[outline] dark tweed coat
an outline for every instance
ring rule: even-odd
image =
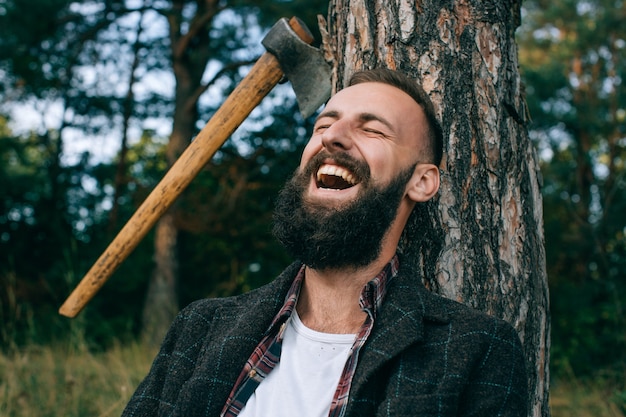
[[[507,324],[431,293],[401,268],[399,274],[393,279],[369,339],[361,351],[350,395],[346,416],[514,416],[525,417],[527,413],[527,381],[521,344],[513,328]],[[122,416],[218,416],[244,364],[282,305],[299,265],[294,263],[272,283],[241,296],[197,301],[183,310],[175,320],[148,375],[135,392]]]

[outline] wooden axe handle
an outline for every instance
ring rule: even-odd
[[[74,318],[104,284],[117,268],[129,255],[158,220],[197,175],[227,139],[245,119],[250,113],[284,76],[277,59],[266,51],[255,64],[249,73],[230,95],[169,170],[91,268],[59,309],[61,315]],[[298,19],[292,18],[289,23],[296,33],[307,43],[311,43],[313,39],[307,29],[302,27]]]

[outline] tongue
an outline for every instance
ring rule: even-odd
[[[352,185],[347,182],[342,178],[337,176],[329,175],[322,175],[320,179],[321,181],[321,187],[325,188],[336,189],[340,189],[340,190],[348,188]]]

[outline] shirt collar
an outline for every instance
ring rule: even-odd
[[[363,287],[359,300],[359,304],[362,310],[367,312],[372,318],[376,317],[377,312],[380,308],[387,291],[388,285],[392,278],[397,275],[399,268],[399,260],[396,254],[393,257],[378,274]],[[267,334],[271,333],[278,332],[278,336],[281,340],[285,326],[281,326],[291,317],[298,300],[304,279],[305,271],[305,265],[301,266],[285,298],[285,302],[268,329]]]
[[[371,280],[365,285],[361,293],[359,302],[361,309],[371,314],[374,319],[381,306],[384,298],[387,292],[389,282],[397,275],[399,268],[399,263],[398,256],[396,254],[386,266]]]

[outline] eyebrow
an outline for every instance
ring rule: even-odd
[[[377,121],[381,123],[391,130],[391,131],[395,131],[393,126],[388,120],[381,116],[371,113],[363,113],[359,115],[359,119],[364,122],[371,121]]]
[[[322,118],[326,117],[335,118],[339,118],[340,114],[338,111],[334,110],[330,110],[328,111],[324,111],[317,116],[315,120],[315,124],[316,123]]]
[[[386,119],[381,116],[367,112],[359,114],[359,120],[363,122],[373,121],[377,121],[383,124],[391,130],[395,130],[394,129],[393,125]],[[338,119],[342,113],[336,110],[329,110],[323,112],[319,114],[315,121],[315,123],[322,118],[327,117]]]

